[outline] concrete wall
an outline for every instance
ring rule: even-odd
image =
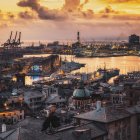
[[[137,140],[137,117],[138,116],[135,115],[131,116],[130,125],[131,123],[131,140]]]

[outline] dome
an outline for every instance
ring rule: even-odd
[[[77,88],[79,89],[75,89],[73,93],[73,97],[76,98],[89,98],[90,97],[90,93],[83,88]]]

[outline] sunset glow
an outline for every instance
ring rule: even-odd
[[[75,39],[75,33],[77,30],[81,31],[82,37],[88,39],[116,39],[120,37],[126,39],[128,35],[133,33],[140,34],[139,26],[140,24],[140,0],[80,0],[21,0],[13,0],[9,2],[9,0],[0,1],[0,10],[1,8],[0,17],[0,25],[1,35],[0,40],[4,40],[11,30],[17,30],[22,31],[23,35],[23,39],[28,40],[36,40],[41,39],[45,40],[58,39]],[[32,32],[27,32],[31,29],[32,27]],[[105,33],[108,32],[108,34]]]

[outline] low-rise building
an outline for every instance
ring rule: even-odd
[[[118,86],[113,86],[110,88],[111,94],[110,95],[112,104],[115,105],[122,105],[126,104],[126,93],[124,91],[124,87],[121,85],[116,85]]]
[[[7,124],[11,124],[15,123],[24,119],[24,111],[21,107],[21,109],[15,108],[7,108],[5,109],[1,109],[0,112],[0,122],[3,123]]]
[[[128,106],[131,106],[136,105],[140,103],[140,81],[139,80],[135,82],[129,82],[125,83],[125,91],[127,100]]]
[[[46,94],[46,97],[52,94],[58,94],[58,87],[57,87],[54,85],[48,86],[50,85],[44,85],[42,89],[43,94]]]
[[[34,89],[26,91],[24,93],[24,101],[28,106],[31,110],[33,110],[38,109],[42,107],[45,101],[46,98],[46,94],[45,96],[41,91]]]
[[[94,122],[95,125],[100,127],[103,130],[107,132],[107,136],[106,134],[102,139],[107,140],[132,140],[131,137],[131,125],[130,123],[131,117],[130,113],[125,110],[122,110],[116,109],[112,107],[102,107],[101,108],[100,103],[97,104],[97,109],[86,113],[83,113],[74,117],[77,119],[78,123],[82,122],[84,120],[90,121]]]
[[[60,107],[66,105],[67,102],[65,98],[63,98],[57,94],[52,94],[49,96],[48,97],[45,102],[46,105],[48,106],[49,105],[53,105],[51,104],[58,106],[56,107]]]

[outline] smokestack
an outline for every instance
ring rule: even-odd
[[[96,104],[96,109],[98,112],[101,108],[101,101],[97,101]]]
[[[2,133],[5,132],[6,132],[6,124],[2,124]]]

